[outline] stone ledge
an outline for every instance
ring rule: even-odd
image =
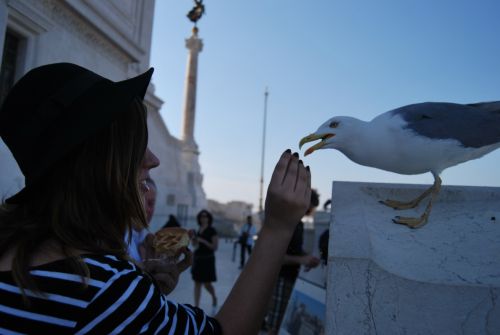
[[[326,334],[350,334],[354,335],[391,334],[451,335],[456,334],[497,334],[500,327],[500,288],[492,288],[473,286],[445,285],[411,281],[387,272],[370,260],[337,258],[329,261],[326,315]]]
[[[444,186],[437,200],[434,204],[428,224],[419,229],[412,229],[392,223],[392,218],[396,215],[417,216],[424,210],[426,202],[413,210],[397,211],[378,203],[386,198],[408,200],[417,195],[427,187],[423,185],[339,182],[335,182],[333,186],[332,203],[332,219],[330,245],[330,257],[364,258],[372,260],[385,270],[401,277],[416,281],[464,285],[493,286],[500,287],[500,188],[453,186]]]
[[[500,232],[500,188],[453,186],[444,186],[433,208],[428,224],[419,229],[412,229],[392,223],[394,215],[417,216],[424,210],[426,203],[413,210],[397,211],[378,203],[387,198],[402,200],[410,200],[425,189],[428,185],[414,185],[346,182],[333,182],[327,286],[326,334],[496,334],[500,328]]]

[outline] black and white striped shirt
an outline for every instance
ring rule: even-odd
[[[69,260],[61,260],[32,268],[31,272],[42,294],[26,291],[30,302],[27,306],[22,299],[21,290],[15,285],[11,272],[0,272],[0,334],[215,334],[221,334],[221,328],[216,320],[207,316],[201,309],[189,305],[177,304],[166,299],[149,275],[144,273],[131,262],[109,255],[86,255],[82,257],[90,270],[90,278],[86,281],[87,285],[82,285],[82,277],[76,274]]]

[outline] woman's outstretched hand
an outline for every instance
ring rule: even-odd
[[[297,153],[292,154],[289,149],[283,153],[278,162],[273,173],[268,189],[265,205],[265,226],[270,229],[293,231],[297,223],[299,222],[306,212],[310,203],[311,189],[311,176],[309,168],[304,166]]]
[[[270,181],[266,198],[264,223],[257,240],[251,256],[225,302],[216,317],[226,334],[257,334],[265,314],[268,303],[282,264],[285,253],[291,237],[296,226],[306,212],[310,203],[311,189],[311,175],[309,169],[305,167],[297,154],[292,154],[290,150],[286,150],[281,156],[276,166]]]

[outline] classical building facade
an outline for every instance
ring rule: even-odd
[[[214,200],[208,199],[207,208],[214,215],[216,227],[221,236],[225,236],[234,237],[238,235],[241,228],[247,221],[247,216],[252,216],[252,221],[255,225],[258,231],[259,231],[262,226],[260,216],[256,213],[252,213],[253,204],[240,201],[231,201],[224,204]]]
[[[2,55],[0,77],[0,104],[15,81],[32,68],[45,64],[57,62],[72,62],[88,68],[104,76],[116,81],[137,75],[149,68],[154,7],[154,0],[0,0],[0,55]],[[185,158],[186,147],[192,144],[172,136],[159,113],[163,101],[154,94],[154,76],[144,101],[148,108],[149,146],[164,164],[151,172],[158,188],[158,196],[152,226],[153,230],[163,225],[169,214],[175,214],[185,226],[193,226],[196,213],[207,204],[206,197],[202,187],[202,176],[196,155]],[[0,139],[0,197],[5,198],[19,190],[24,185],[24,179],[16,163],[4,143]]]

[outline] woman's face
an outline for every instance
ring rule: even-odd
[[[146,148],[146,151],[139,170],[139,183],[142,191],[144,195],[149,189],[148,184],[147,186],[146,179],[150,178],[149,171],[152,169],[158,166],[159,166],[160,162],[159,160],[152,152],[149,148]]]
[[[139,181],[140,189],[144,198],[144,202],[145,206],[146,216],[148,223],[150,222],[154,213],[154,210],[156,198],[156,189],[154,185],[149,185],[146,179],[150,178],[149,171],[153,168],[157,167],[160,163],[159,160],[152,152],[149,148],[147,148],[139,171]]]
[[[210,224],[209,223],[209,218],[207,213],[204,212],[200,214],[199,219],[199,223],[201,226],[206,225]]]
[[[152,184],[148,184],[149,188],[145,194],[145,204],[146,218],[148,222],[149,223],[150,223],[154,213],[156,198],[156,187]]]

